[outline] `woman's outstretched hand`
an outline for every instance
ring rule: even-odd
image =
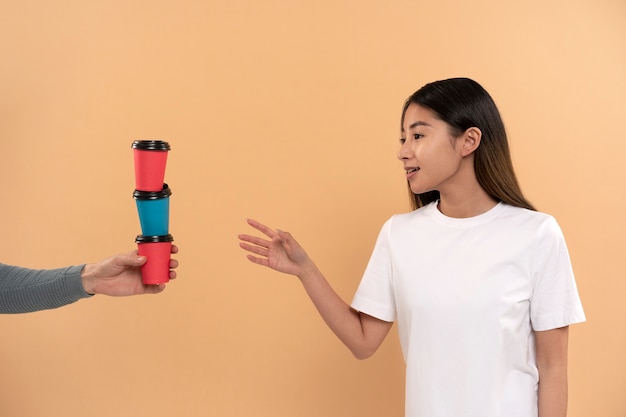
[[[292,236],[287,232],[272,229],[252,219],[248,219],[247,223],[251,226],[264,234],[268,239],[245,234],[238,235],[240,241],[240,247],[250,253],[246,256],[251,262],[268,267],[280,272],[299,276],[305,267],[312,262],[304,250]]]
[[[303,249],[289,233],[272,229],[254,220],[247,220],[248,224],[265,235],[266,238],[242,234],[238,236],[240,240],[240,247],[249,252],[247,257],[251,262],[271,268],[277,271],[297,276],[300,280],[312,301],[322,317],[331,329],[339,338],[353,353],[358,359],[364,359],[372,355],[385,338],[392,324],[356,311],[340,298]]]

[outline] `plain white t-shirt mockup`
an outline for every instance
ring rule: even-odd
[[[585,320],[563,234],[555,219],[549,215],[500,203],[486,213],[470,218],[450,218],[439,212],[436,202],[409,213],[392,216],[384,225],[352,304],[354,309],[385,321],[396,321],[406,365],[406,417],[537,417],[538,375],[535,359],[534,331],[555,329]]]

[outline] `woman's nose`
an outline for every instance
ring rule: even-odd
[[[408,142],[403,142],[405,143],[402,143],[397,155],[397,158],[400,160],[408,159],[409,157],[408,152],[409,154],[410,148],[407,143]]]

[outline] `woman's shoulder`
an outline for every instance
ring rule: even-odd
[[[541,238],[548,236],[561,238],[563,233],[559,224],[555,217],[549,213],[521,208],[503,204],[503,209],[501,218],[512,227],[518,227]]]
[[[383,226],[383,228],[390,228],[403,227],[416,224],[421,220],[429,218],[432,213],[433,207],[436,211],[436,203],[431,203],[426,205],[408,212],[402,213],[396,213],[390,216],[386,221]]]
[[[527,221],[532,221],[540,223],[546,222],[550,222],[555,221],[555,217],[550,214],[543,212],[529,209],[521,207],[512,206],[505,203],[500,203],[502,209],[501,211],[504,217],[514,217],[523,219]]]

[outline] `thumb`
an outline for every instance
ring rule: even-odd
[[[283,231],[279,229],[276,229],[277,235],[279,239],[283,246],[287,249],[292,249],[298,246],[291,233]]]
[[[291,239],[291,237],[290,233],[283,231],[279,229],[276,229],[276,231],[277,235],[282,242],[285,243],[289,240]]]
[[[140,266],[146,263],[147,259],[147,257],[142,255],[134,255],[134,264],[138,266]]]
[[[123,255],[120,255],[120,259],[124,264],[132,266],[140,266],[144,264],[147,260],[147,256],[140,255],[135,252],[131,252]]]

